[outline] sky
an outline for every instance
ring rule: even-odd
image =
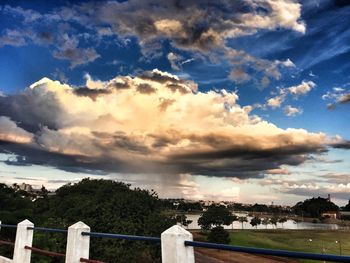
[[[51,190],[69,182],[75,182],[85,177],[119,180],[138,187],[156,190],[161,197],[214,200],[226,200],[239,202],[292,205],[307,198],[330,195],[338,205],[345,205],[350,198],[350,5],[347,0],[274,0],[162,1],[158,0],[100,1],[28,1],[13,0],[0,2],[0,181],[7,184],[27,182],[38,188],[43,184]]]

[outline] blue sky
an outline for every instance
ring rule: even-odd
[[[270,202],[291,204],[301,199],[331,193],[339,203],[345,203],[350,197],[349,171],[350,125],[348,120],[350,100],[350,6],[344,1],[243,0],[210,2],[184,1],[177,2],[149,1],[81,1],[72,3],[65,1],[3,1],[0,7],[0,129],[0,176],[7,183],[29,180],[38,185],[44,183],[54,188],[66,182],[89,176],[112,178],[132,183],[137,186],[156,189],[163,196],[210,199],[218,198],[249,202]]]

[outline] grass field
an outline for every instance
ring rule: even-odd
[[[230,232],[231,245],[247,246],[252,247],[278,249],[296,251],[319,253],[323,253],[323,248],[325,254],[333,254],[340,255],[340,246],[341,244],[342,255],[350,255],[350,231],[312,230],[234,230]],[[316,262],[314,261],[310,261],[304,260],[300,262]]]

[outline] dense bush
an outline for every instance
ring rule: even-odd
[[[229,234],[223,227],[219,226],[212,228],[208,236],[208,241],[214,243],[219,243],[226,244],[230,243],[230,239]]]

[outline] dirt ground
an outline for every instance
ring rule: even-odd
[[[266,256],[235,252],[223,251],[213,249],[195,248],[195,262],[198,263],[247,263],[251,262],[258,263],[296,263],[300,261],[290,259],[275,257],[270,257]]]

